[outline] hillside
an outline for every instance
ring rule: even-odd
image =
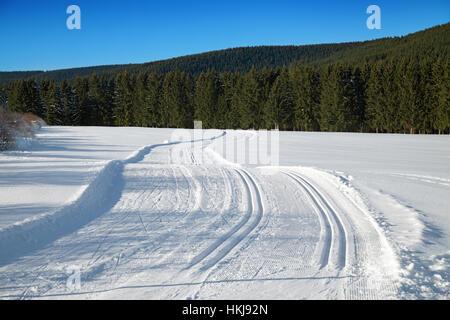
[[[260,47],[238,48],[182,57],[170,60],[136,65],[103,66],[62,70],[35,74],[35,78],[21,79],[0,85],[0,106],[12,112],[36,114],[50,125],[91,126],[121,126],[191,128],[194,119],[203,121],[203,128],[273,129],[309,131],[413,133],[450,133],[449,74],[449,24],[402,37],[341,44],[330,44],[295,47]]]
[[[450,23],[438,26],[401,37],[383,38],[369,41],[332,44],[306,45],[300,46],[263,46],[232,48],[185,56],[164,60],[140,64],[110,65],[56,70],[50,71],[0,72],[0,83],[23,78],[35,77],[38,81],[45,78],[60,81],[64,79],[70,80],[78,76],[87,76],[93,73],[105,73],[112,76],[126,70],[134,74],[141,72],[154,72],[163,74],[176,69],[195,75],[212,68],[219,72],[229,71],[248,72],[253,65],[258,71],[264,67],[271,68],[289,65],[296,61],[301,61],[310,66],[323,66],[337,62],[361,63],[365,61],[371,62],[388,58],[404,57],[448,55],[450,44]]]

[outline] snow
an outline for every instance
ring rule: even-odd
[[[251,147],[262,136],[261,132],[237,130],[181,130],[145,128],[62,127],[44,126],[37,134],[37,138],[18,149],[0,154],[0,297],[6,299],[352,299],[449,299],[450,221],[447,214],[450,203],[450,142],[447,136],[279,132],[279,151],[271,163],[250,161],[261,158],[261,151]],[[80,270],[80,289],[67,286],[73,270]],[[235,144],[240,141],[250,146],[246,155]]]
[[[124,159],[136,150],[147,144],[156,144],[164,138],[170,137],[172,130],[166,129],[119,128],[85,127],[42,127],[33,142],[28,142],[28,148],[24,148],[23,143],[18,150],[0,153],[0,199],[0,229],[38,214],[43,214],[61,207],[65,203],[77,198],[78,194],[95,178],[108,161]]]

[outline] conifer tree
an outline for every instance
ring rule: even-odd
[[[43,104],[39,90],[38,85],[35,79],[31,78],[26,81],[25,87],[26,89],[26,103],[25,101],[26,106],[22,112],[30,112],[40,117],[44,117],[44,111]]]
[[[196,81],[194,96],[194,118],[203,122],[203,128],[210,128],[214,127],[219,97],[219,85],[217,75],[215,71],[208,70],[206,73],[201,73]]]
[[[266,105],[265,112],[265,120],[264,127],[268,129],[289,129],[293,127],[294,118],[293,109],[294,104],[292,90],[287,69],[284,67],[272,86]]]
[[[176,70],[167,74],[164,80],[162,90],[162,119],[163,125],[167,127],[183,128],[191,128],[193,124],[192,89],[192,85],[188,75],[186,73]]]
[[[147,83],[147,75],[144,73],[138,73],[136,80],[136,84],[134,88],[134,102],[133,113],[134,125],[142,127],[149,127],[149,116],[147,112],[146,99],[148,94],[147,91],[148,86]]]
[[[321,109],[320,116],[320,126],[323,131],[339,131],[341,123],[344,121],[342,113],[340,111],[342,103],[342,89],[340,83],[340,75],[336,66],[329,66],[324,72],[321,77],[323,79],[320,104]]]
[[[10,111],[22,113],[30,111],[27,109],[28,97],[28,93],[26,87],[26,81],[23,79],[19,79],[19,80],[10,84],[10,94],[8,100],[8,107]]]
[[[215,118],[215,126],[222,129],[228,128],[237,129],[239,126],[239,112],[235,104],[233,104],[233,97],[236,89],[238,76],[237,73],[226,72],[219,74],[220,84],[220,90],[217,110],[217,114]]]
[[[75,102],[73,93],[71,88],[67,81],[65,79],[61,82],[60,87],[60,93],[61,109],[62,113],[60,119],[63,125],[73,125],[73,116],[75,105],[74,101]]]
[[[432,101],[434,102],[432,107],[433,123],[433,129],[437,130],[438,134],[440,134],[446,131],[450,131],[450,80],[449,76],[450,62],[448,58],[444,61],[437,59],[432,67],[432,79],[433,84],[432,93]]]
[[[399,92],[399,101],[400,125],[403,129],[405,133],[415,133],[418,123],[420,103],[419,98],[419,86],[420,84],[418,74],[418,67],[417,62],[413,59],[403,59],[400,63],[397,69],[397,80]]]
[[[383,107],[380,110],[380,116],[383,120],[383,129],[389,133],[400,132],[401,128],[400,120],[401,114],[399,108],[399,92],[397,80],[397,71],[398,61],[390,59],[383,65],[382,72],[382,90],[383,94],[381,98],[381,102]]]
[[[88,79],[84,78],[76,77],[73,84],[74,98],[77,104],[77,112],[79,113],[77,117],[77,124],[85,126],[91,125],[90,119],[91,117],[89,111],[89,86]]]
[[[48,125],[63,125],[63,113],[61,101],[61,95],[59,86],[51,79],[48,83],[46,94],[46,98],[45,100],[47,112],[46,113],[46,118],[45,120]]]
[[[120,73],[116,79],[115,104],[114,114],[115,118],[115,124],[118,126],[133,126],[133,113],[133,83],[131,78],[127,71],[122,72],[124,73]]]
[[[247,129],[251,128],[256,129],[262,128],[264,119],[263,117],[264,113],[263,90],[259,75],[254,66],[243,78],[242,88],[239,93],[240,125],[242,129]]]
[[[290,77],[293,89],[293,98],[294,100],[293,115],[294,130],[319,130],[319,123],[318,119],[320,115],[319,109],[320,103],[320,82],[319,75],[312,68],[305,68],[302,64],[298,63],[291,70]]]
[[[4,110],[8,109],[7,108],[7,104],[9,92],[8,87],[5,83],[5,85],[0,86],[0,108]]]
[[[145,112],[147,116],[147,125],[152,127],[156,127],[161,126],[161,114],[160,110],[161,88],[161,79],[159,75],[153,72],[148,76],[147,83],[146,93],[145,100],[145,104],[146,110]]]

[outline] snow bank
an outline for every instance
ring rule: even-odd
[[[3,265],[26,253],[41,247],[65,235],[73,232],[102,214],[106,212],[113,207],[120,197],[123,182],[121,176],[124,166],[122,161],[115,160],[108,162],[91,184],[86,187],[79,197],[56,211],[34,217],[35,218],[25,220],[0,230],[0,264]]]

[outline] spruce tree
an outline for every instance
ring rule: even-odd
[[[320,115],[319,109],[320,101],[320,81],[319,76],[316,71],[310,68],[305,68],[302,64],[298,63],[291,69],[290,80],[292,84],[294,104],[293,113],[293,122],[295,130],[319,130],[319,121],[318,119]]]
[[[162,119],[163,125],[167,127],[183,128],[189,128],[193,127],[193,123],[192,90],[193,92],[191,81],[189,77],[186,73],[176,70],[167,74],[163,82],[161,103]]]
[[[196,81],[194,96],[194,116],[195,120],[199,120],[203,122],[203,128],[213,128],[216,122],[215,116],[216,116],[217,109],[219,97],[219,85],[217,75],[215,71],[208,70],[206,73],[201,73]]]
[[[248,128],[257,129],[263,127],[264,104],[263,97],[263,87],[258,73],[255,67],[254,66],[243,78],[242,88],[239,93],[240,125],[242,129],[250,129]]]
[[[284,67],[272,86],[266,105],[265,112],[265,120],[264,127],[268,129],[289,129],[293,127],[294,118],[293,110],[294,102],[291,84],[289,78],[287,68]]]
[[[88,79],[84,78],[76,77],[73,84],[74,98],[76,102],[77,106],[76,111],[78,112],[77,119],[77,124],[85,126],[91,125],[91,117],[89,111],[90,111],[89,106],[89,86]]]
[[[148,94],[147,91],[147,75],[144,73],[138,73],[136,80],[136,84],[134,88],[134,102],[133,113],[134,125],[142,127],[149,127],[149,116],[147,112],[147,105],[146,99]]]
[[[115,122],[116,126],[132,126],[133,124],[133,89],[133,82],[130,76],[127,71],[123,71],[125,72],[119,74],[116,79],[115,104],[114,114]]]
[[[17,112],[21,113],[28,112],[27,104],[29,100],[28,97],[28,92],[26,86],[26,82],[24,79],[20,79],[17,81],[11,83],[10,88],[10,94],[8,100],[8,106],[9,110],[13,112]]]
[[[65,79],[61,82],[60,87],[60,97],[62,114],[61,115],[61,119],[60,119],[63,125],[73,125],[73,114],[75,106],[75,102],[74,97],[72,90],[72,89],[66,80]]]
[[[233,97],[236,90],[236,86],[238,75],[237,73],[225,72],[219,75],[220,81],[220,90],[216,117],[215,121],[216,127],[225,129],[226,128],[230,128],[235,129],[239,127],[239,118],[238,120],[239,113],[235,104],[233,104]]]
[[[48,84],[48,88],[46,94],[46,100],[45,98],[46,103],[47,111],[45,120],[48,125],[63,125],[63,115],[64,115],[61,102],[61,95],[59,86],[51,79]]]
[[[145,99],[145,106],[146,110],[145,113],[147,117],[147,125],[153,127],[157,127],[162,125],[161,122],[160,102],[161,96],[161,78],[157,73],[152,72],[148,77],[147,82],[146,94]]]
[[[399,102],[400,124],[404,132],[414,134],[418,126],[418,121],[420,113],[419,88],[420,83],[418,73],[418,65],[416,60],[412,59],[403,59],[400,63],[397,72],[397,80],[399,91]]]
[[[44,109],[43,104],[37,82],[34,78],[31,78],[26,81],[26,98],[27,96],[26,107],[24,111],[25,112],[29,112],[34,114],[40,117],[43,117],[45,112]]]
[[[440,134],[447,131],[450,133],[450,78],[449,80],[450,59],[447,58],[444,62],[440,59],[437,59],[433,65],[432,70],[432,78],[433,86],[432,91],[433,111],[433,128]]]

